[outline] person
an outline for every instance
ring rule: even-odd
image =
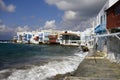
[[[97,50],[98,46],[97,42],[95,45],[95,50]]]

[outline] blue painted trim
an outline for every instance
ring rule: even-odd
[[[102,24],[98,25],[95,29],[95,33],[102,34],[100,33],[105,33],[106,31],[106,24]]]

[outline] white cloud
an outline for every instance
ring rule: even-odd
[[[1,32],[6,30],[6,26],[4,25],[0,25],[0,30]]]
[[[0,0],[0,9],[2,9],[4,11],[11,12],[15,12],[16,7],[12,4],[11,4],[7,6],[4,2],[3,0]]]
[[[47,4],[48,3],[50,5],[54,5],[59,9],[64,11],[64,13],[62,17],[62,22],[61,20],[60,27],[63,29],[72,29],[72,30],[76,29],[81,30],[81,28],[86,27],[90,26],[88,27],[90,27],[92,19],[91,21],[91,19],[95,16],[96,16],[99,11],[105,3],[107,0],[45,0]]]
[[[6,10],[9,12],[15,12],[15,8],[17,8],[13,5],[11,4],[7,6]]]
[[[64,20],[72,20],[76,19],[77,15],[77,13],[73,11],[66,11],[63,17]]]
[[[13,29],[6,26],[7,25],[2,24],[1,26],[0,24],[0,32],[4,32],[15,31]]]
[[[48,4],[57,6],[58,8],[65,11],[68,10],[79,10],[90,9],[88,8],[94,9],[95,6],[97,8],[101,6],[99,5],[103,5],[103,2],[104,4],[106,0],[46,0],[46,1]]]
[[[0,40],[12,39],[15,34],[16,36],[16,32],[21,31],[29,31],[30,29],[27,25],[22,27],[23,26],[19,26],[16,28],[12,28],[8,27],[4,24],[0,25]]]
[[[30,29],[28,25],[24,26],[18,26],[15,31],[17,32],[26,31],[30,31]]]
[[[56,3],[56,5],[59,9],[64,10],[69,10],[70,8],[71,6],[72,8],[71,4],[66,1],[58,1],[60,2]]]
[[[55,20],[49,20],[51,21],[46,21],[45,26],[44,24],[44,29],[55,29],[56,27]]]
[[[0,0],[0,8],[4,10],[5,10],[6,6],[4,2],[2,1],[4,0]]]
[[[64,10],[71,10],[69,9],[74,8],[74,4],[71,3],[72,0],[46,0],[47,3],[51,5],[56,5],[59,9]],[[76,0],[72,1],[75,2],[76,2]]]
[[[13,28],[10,28],[3,24],[1,25],[0,26],[0,40],[8,40],[13,38],[13,36],[15,33]]]

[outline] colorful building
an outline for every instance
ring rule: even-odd
[[[79,46],[80,44],[80,32],[75,32],[69,31],[65,31],[65,32],[61,34],[61,40],[60,44],[62,45],[75,46]]]
[[[48,37],[49,39],[49,43],[52,44],[58,44],[57,40],[58,38],[58,36],[54,34],[50,34]]]
[[[49,37],[47,37],[51,34],[52,30],[44,30],[40,31],[43,32],[43,43],[49,43]]]
[[[17,39],[16,37],[17,43],[30,43],[30,39],[32,38],[32,33],[30,32],[17,32]]]
[[[96,35],[94,37],[95,41],[95,45],[97,44],[96,50],[102,51],[106,53],[108,53],[106,57],[111,61],[114,62],[120,63],[120,49],[119,51],[120,45],[120,1],[118,0],[108,0],[101,10],[98,14],[93,23],[95,24],[93,25]]]
[[[98,14],[95,18],[94,23],[95,33],[98,34],[103,34],[107,33],[107,27],[106,29],[107,21],[107,17],[106,10],[116,3],[118,0],[108,0],[104,6],[102,8]]]
[[[113,33],[118,32],[120,32],[120,1],[116,2],[113,6],[109,7],[106,11],[107,15],[107,28],[111,33],[115,32]]]
[[[43,30],[39,31],[35,31],[27,32],[28,31],[24,32],[17,32],[17,40],[16,38],[18,44],[19,43],[31,43],[35,44],[46,43],[44,44],[48,43],[46,44],[52,44],[50,43],[55,44],[67,45],[74,46],[79,46],[81,42],[80,39],[80,32],[78,31],[79,32],[69,31],[65,31],[51,30]]]
[[[54,42],[52,41],[53,38],[55,39],[56,38],[56,43],[61,43],[59,42],[59,37],[62,31],[57,31],[57,30],[41,30],[41,31],[31,31],[31,32],[24,31],[24,32],[17,32],[17,36],[14,36],[14,40],[16,40],[17,43],[34,43],[34,44],[39,44],[39,43],[51,43],[51,42]],[[54,38],[54,36],[51,35],[56,35],[55,38]],[[52,38],[53,37],[53,38]]]

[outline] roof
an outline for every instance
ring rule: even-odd
[[[48,38],[57,38],[59,36],[55,35],[49,35]]]
[[[71,33],[63,33],[60,35],[68,35],[79,36],[77,34]]]
[[[117,2],[106,10],[107,11],[120,3],[120,0],[117,1]]]

